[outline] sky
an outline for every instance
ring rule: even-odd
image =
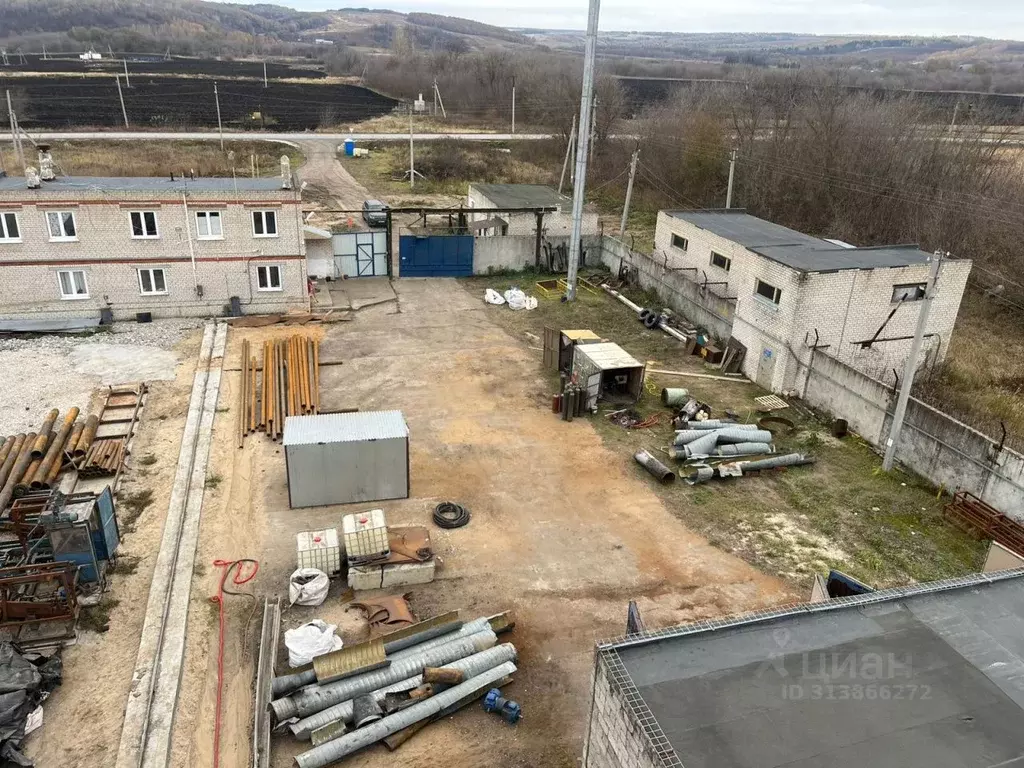
[[[1024,39],[1024,4],[1019,0],[872,0],[867,2],[832,0],[679,0],[603,0],[601,11],[600,29],[691,32],[788,32],[822,34],[961,35]],[[585,29],[588,0],[373,0],[333,0],[263,0],[303,10],[325,10],[342,6],[387,8],[405,12],[419,11],[458,16],[506,27],[527,27],[557,29]]]

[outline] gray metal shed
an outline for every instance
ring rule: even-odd
[[[286,418],[283,440],[285,450],[290,508],[298,508],[402,498],[409,497],[409,461],[408,428],[401,411],[382,411],[296,416]]]
[[[586,409],[595,409],[599,399],[605,399],[625,401],[637,401],[642,393],[645,371],[645,366],[627,353],[616,344],[607,342],[582,345],[576,345],[573,352],[572,371],[573,376],[578,383],[586,388]]]

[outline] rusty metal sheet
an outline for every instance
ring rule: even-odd
[[[424,562],[431,559],[433,555],[429,532],[429,529],[424,526],[400,526],[398,527],[389,527],[387,531],[390,553],[386,560],[383,560],[379,563],[385,565],[392,564]]]
[[[459,611],[456,610],[388,632],[380,637],[387,646],[389,651],[395,651],[427,640],[445,633],[441,630],[454,631],[460,628]],[[418,634],[424,636],[417,638]]]
[[[379,638],[364,642],[313,658],[313,667],[316,674],[318,683],[323,684],[386,666],[390,663],[386,658],[383,641]]]

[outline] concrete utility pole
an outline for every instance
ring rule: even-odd
[[[15,114],[13,110],[10,90],[6,90],[6,95],[9,123],[11,128],[12,140],[13,145],[23,172],[25,168],[25,159],[19,136]]]
[[[410,189],[414,189],[415,174],[414,159],[413,119],[413,104],[411,102],[409,108],[409,171]]]
[[[515,78],[513,75],[512,80],[512,92],[511,115],[511,133],[514,134],[515,132],[515,101],[516,91]]]
[[[626,230],[627,222],[637,167],[639,155],[639,147],[634,152],[632,156],[628,181],[624,205],[619,230],[620,236],[624,234]]]
[[[882,469],[887,472],[891,470],[895,459],[895,454],[903,424],[921,349],[943,255],[942,251],[936,251],[931,260],[931,267],[922,301],[917,325],[910,353],[906,361],[897,404],[886,445]]]
[[[737,149],[732,149],[730,157],[730,162],[727,193],[726,210],[732,207],[733,192],[734,186],[735,171],[737,156]]]
[[[443,99],[440,93],[439,87],[435,77],[434,86],[434,91],[436,102],[440,107],[443,118],[447,119],[446,110],[443,103]],[[436,114],[436,105],[435,107],[435,116]]]
[[[127,88],[131,88],[127,63],[126,59],[123,59],[123,62]]]
[[[571,301],[576,299],[576,287],[580,253],[587,163],[590,141],[596,46],[600,7],[600,0],[589,0],[589,10],[584,62],[582,92],[579,122],[579,143],[576,154],[576,168],[572,212],[572,231],[567,276],[566,300]]]
[[[559,194],[562,194],[567,170],[569,166],[569,161],[576,138],[576,115],[573,116],[571,131],[569,136],[558,189]]]
[[[220,137],[220,147],[223,152],[224,148],[224,140],[220,106],[219,101],[218,85],[215,81],[214,86],[214,91],[218,124],[218,130]]]
[[[116,76],[116,80],[120,103],[122,111],[124,122],[126,129],[129,128],[129,123],[127,115],[119,76]]]
[[[267,65],[266,61],[263,62],[264,82],[264,87],[268,89],[268,84]]]
[[[596,144],[596,130],[597,124],[596,115],[598,103],[598,100],[595,94],[593,102],[590,130],[589,157],[588,160],[592,163],[594,151]]]

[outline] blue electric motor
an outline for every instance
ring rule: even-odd
[[[521,718],[521,707],[517,702],[506,699],[501,694],[500,688],[492,688],[486,695],[483,704],[485,711],[490,712],[495,712],[503,719],[510,724],[516,724]]]

